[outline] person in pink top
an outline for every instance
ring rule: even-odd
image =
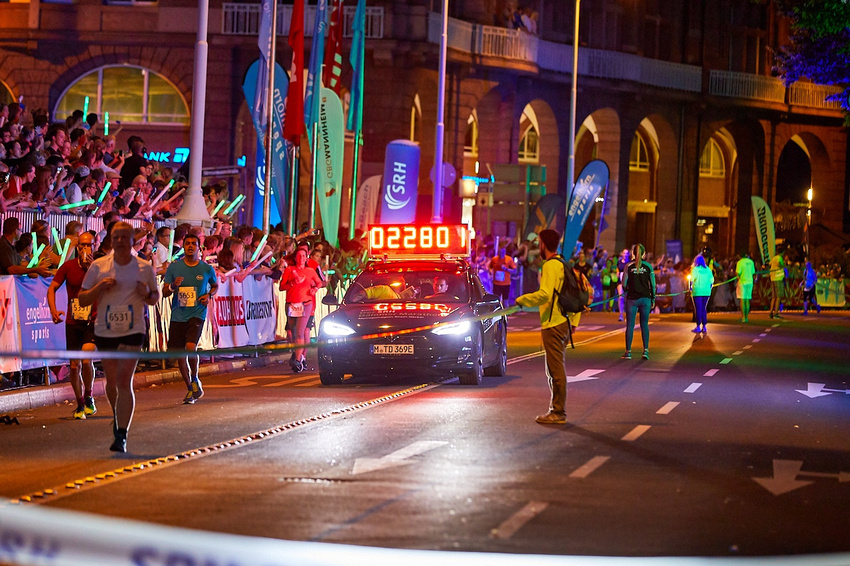
[[[286,300],[285,304],[287,319],[287,338],[290,342],[302,345],[294,350],[294,357],[290,361],[290,366],[295,373],[306,370],[306,348],[302,346],[310,341],[308,322],[313,313],[314,307],[314,299],[317,289],[324,284],[315,269],[307,265],[308,251],[306,247],[299,247],[295,253],[294,265],[287,267],[280,281],[280,291],[286,291]]]

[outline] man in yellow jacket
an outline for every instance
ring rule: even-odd
[[[567,382],[564,357],[566,344],[569,334],[569,321],[561,312],[556,302],[555,291],[561,291],[564,278],[564,264],[560,261],[547,261],[558,256],[557,251],[561,236],[556,231],[547,229],[540,232],[539,237],[541,255],[545,259],[541,271],[540,287],[538,291],[518,296],[515,303],[523,307],[539,307],[545,356],[546,374],[548,378],[551,392],[550,411],[536,418],[537,423],[558,425],[567,423],[565,410]]]

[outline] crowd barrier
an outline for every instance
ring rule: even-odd
[[[28,232],[33,223],[37,220],[42,220],[47,221],[51,229],[54,228],[64,237],[65,233],[65,227],[72,221],[78,221],[83,227],[83,231],[92,230],[96,232],[101,232],[104,228],[102,217],[95,217],[82,215],[64,214],[55,214],[37,210],[30,210],[18,210],[8,211],[2,215],[2,218],[13,217],[18,218],[20,223],[20,227],[23,232]],[[122,220],[129,223],[136,228],[142,227],[145,223],[145,220],[135,219],[125,219]]]
[[[209,308],[198,350],[262,345],[284,339],[286,335],[285,293],[278,290],[277,283],[265,276],[259,277],[250,276],[241,283],[231,276],[221,283],[218,292]],[[13,352],[32,350],[65,350],[65,323],[54,324],[47,302],[47,291],[52,279],[15,276],[0,276],[0,351]],[[148,308],[149,334],[149,350],[154,351],[165,351],[167,346],[172,296]],[[64,364],[66,360],[30,360],[13,357],[0,357],[0,372],[6,373]],[[320,303],[327,291],[323,287],[317,291],[317,304],[313,337],[317,337],[318,325],[331,308]],[[56,306],[64,312],[68,303],[65,285],[56,292]]]

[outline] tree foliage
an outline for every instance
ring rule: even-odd
[[[817,84],[843,86],[843,91],[829,96],[826,100],[838,100],[850,121],[850,0],[776,0],[779,11],[791,19],[792,33],[789,44],[782,47],[776,56],[776,70],[780,73],[785,84],[789,85],[802,78],[806,78]]]

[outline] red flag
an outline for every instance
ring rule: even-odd
[[[329,30],[325,50],[325,55],[323,77],[323,86],[332,90],[339,96],[342,97],[342,88],[341,77],[343,61],[341,49],[341,43],[343,31],[343,0],[333,0],[333,8],[331,13]]]
[[[284,137],[296,144],[300,144],[300,139],[304,131],[304,0],[295,0],[292,12],[288,41],[293,52],[290,73],[290,82],[288,90],[284,123]]]

